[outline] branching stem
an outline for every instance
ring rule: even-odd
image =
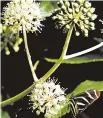
[[[39,81],[36,81],[37,80],[38,80],[34,71],[33,65],[31,59],[31,58],[28,47],[27,38],[26,34],[25,27],[23,27],[23,31],[24,39],[25,47],[27,55],[28,60],[32,74],[34,79],[36,82],[36,83],[40,83],[45,81],[45,80],[49,78],[47,77],[50,77],[54,71],[58,68],[64,59],[65,55],[66,55],[70,40],[74,25],[72,23],[71,26],[68,32],[65,43],[63,49],[62,53],[59,59],[58,60],[53,66],[44,76],[39,79]],[[34,84],[32,85],[28,88],[22,92],[15,96],[11,98],[9,98],[9,99],[2,102],[1,103],[2,108],[3,107],[7,105],[12,104],[14,102],[15,102],[20,99],[26,95],[32,90],[35,85]]]

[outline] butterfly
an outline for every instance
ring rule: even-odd
[[[83,92],[74,96],[75,95],[71,95],[70,100],[70,109],[74,118],[76,118],[78,114],[82,112],[89,106],[94,102],[100,97],[100,91],[96,90],[90,90]]]

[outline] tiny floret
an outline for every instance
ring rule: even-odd
[[[74,33],[78,36],[80,33],[79,34],[80,30],[83,32],[84,36],[88,36],[89,29],[90,30],[94,30],[95,28],[95,24],[92,22],[98,17],[96,16],[98,15],[94,14],[95,10],[95,7],[94,9],[89,1],[81,0],[70,0],[72,1],[64,0],[60,0],[58,3],[58,9],[57,7],[55,14],[54,12],[53,20],[57,21],[56,22],[56,28],[62,29],[60,28],[62,28],[65,33],[69,30],[71,25],[74,25],[74,29],[76,33]],[[91,25],[91,21],[92,23],[94,25]],[[62,16],[62,20],[61,18]]]
[[[48,80],[41,84],[37,84],[34,89],[33,89],[31,94],[30,97],[30,101],[32,105],[31,108],[32,106],[32,110],[36,110],[34,109],[38,110],[35,112],[39,115],[41,112],[44,113],[46,118],[51,118],[52,115],[56,115],[58,112],[63,106],[63,105],[66,101],[65,93],[65,89],[60,87],[60,86],[58,83],[56,86],[56,80],[52,79],[48,79]]]
[[[34,32],[39,31],[39,32],[41,31],[41,27],[43,26],[40,21],[44,20],[43,11],[44,10],[40,8],[40,4],[35,2],[35,0],[12,0],[11,2],[7,4],[7,6],[3,8],[4,12],[3,13],[4,18],[3,21],[4,19],[4,24],[7,25],[13,26],[14,28],[14,32],[16,27],[17,31],[22,31],[24,25],[27,32],[30,32],[28,31]]]

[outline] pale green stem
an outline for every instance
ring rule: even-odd
[[[35,86],[35,84],[32,84],[31,86],[22,92],[13,97],[3,101],[0,103],[1,107],[4,107],[13,103],[19,100],[29,93],[30,93],[30,92]]]
[[[49,76],[50,77],[54,71],[58,68],[64,59],[65,56],[67,51],[71,36],[73,29],[74,24],[73,26],[72,24],[67,35],[65,43],[63,49],[62,53],[60,57],[57,62],[58,63],[55,63],[53,67],[42,77],[39,79],[40,80],[36,82],[39,83],[40,83],[46,80],[46,78],[47,80]],[[32,89],[35,85],[34,84],[32,85],[28,88],[19,94],[9,99],[2,102],[1,103],[1,107],[3,107],[7,105],[12,104],[14,102],[15,102],[20,99],[24,96],[28,94]],[[28,52],[27,40],[26,35],[25,28],[23,28],[24,39],[25,41],[25,45],[27,49],[26,51]],[[30,53],[27,53],[27,57],[29,57],[28,60],[29,62],[31,59],[31,58],[29,54]],[[33,70],[33,72],[32,75],[34,72]],[[30,61],[29,63],[31,63]]]
[[[68,32],[65,43],[63,49],[62,53],[59,59],[58,60],[50,70],[42,77],[40,79],[38,82],[40,82],[40,83],[44,81],[49,77],[51,76],[54,71],[58,68],[64,59],[66,55],[68,47],[70,40],[73,29],[74,24],[73,26],[72,24]]]
[[[25,49],[27,56],[27,57],[29,64],[32,74],[34,81],[36,82],[38,79],[34,70],[34,68],[32,62],[31,57],[28,46],[27,37],[26,33],[25,26],[23,26],[23,31],[24,41]]]

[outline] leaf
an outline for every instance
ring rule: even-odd
[[[46,1],[41,1],[40,5],[41,9],[42,7],[43,9],[47,14],[48,12],[48,16],[49,15],[53,12],[56,7],[56,3],[55,5],[56,1],[55,3],[52,1],[48,1],[50,0]]]
[[[67,102],[72,94],[76,95],[80,93],[84,92],[88,90],[93,89],[101,91],[103,91],[103,81],[93,81],[87,80],[83,82],[78,85],[73,91],[74,92],[72,92],[66,96],[67,100]],[[53,115],[53,117],[51,118],[59,118],[66,114],[67,113],[71,112],[70,111],[70,108],[68,103],[67,103],[62,107],[64,108],[60,109],[57,115]]]
[[[68,104],[67,104],[63,105],[63,106],[56,115],[52,115],[52,118],[60,118],[66,114],[70,112],[70,108]]]
[[[1,118],[10,118],[9,114],[7,112],[0,110],[1,114],[0,112]]]
[[[71,59],[67,59],[62,62],[62,63],[67,64],[81,64],[85,63],[98,62],[103,61],[103,56],[97,55],[85,55],[87,56],[76,57]],[[54,59],[46,58],[44,59],[49,62],[56,63],[58,59]]]
[[[78,94],[84,92],[88,90],[95,89],[96,90],[103,91],[103,81],[93,81],[87,80],[81,83],[75,88],[73,92],[67,95],[67,97],[70,97],[71,94],[77,95]]]

